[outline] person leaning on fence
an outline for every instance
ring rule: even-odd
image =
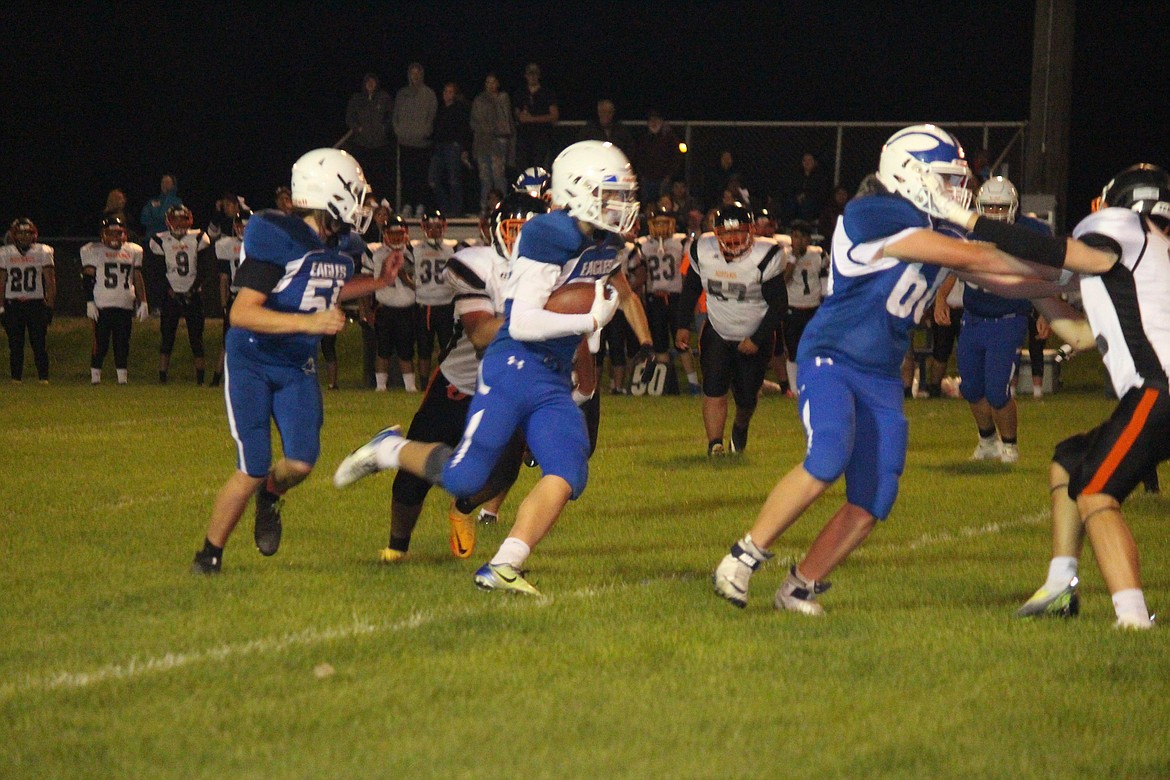
[[[413,62],[407,68],[408,83],[396,92],[392,116],[392,121],[398,144],[401,188],[401,209],[405,215],[421,218],[427,204],[433,202],[428,185],[428,170],[430,166],[433,128],[439,102],[434,91],[424,83],[424,68],[419,62]]]
[[[471,109],[470,121],[473,134],[473,150],[478,169],[480,184],[480,214],[489,214],[492,207],[488,201],[488,195],[493,189],[502,194],[511,190],[505,171],[509,159],[513,158],[515,137],[509,96],[500,89],[499,79],[493,71],[485,76],[484,88],[474,99]]]
[[[393,146],[390,141],[391,115],[394,101],[387,92],[380,88],[379,79],[374,73],[367,73],[362,77],[361,88],[349,98],[346,109],[347,134],[342,147],[357,159],[374,191],[378,193],[393,193],[392,176]],[[278,204],[278,208],[285,209]]]

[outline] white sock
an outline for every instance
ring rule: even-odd
[[[696,385],[699,383],[697,373],[696,371],[691,371],[686,374],[687,378],[689,384]]]
[[[1142,590],[1134,588],[1120,591],[1112,595],[1112,600],[1120,625],[1148,626],[1150,622],[1149,613]]]
[[[378,444],[375,453],[375,460],[380,469],[397,469],[399,466],[398,456],[401,449],[409,441],[401,436],[387,436],[383,441]]]
[[[529,545],[517,538],[509,536],[503,541],[494,557],[489,561],[493,565],[508,564],[518,569],[522,567],[531,551]]]
[[[91,383],[95,384],[100,383],[101,379],[101,369],[95,368],[91,368]]]
[[[376,388],[377,391],[387,391],[388,374],[387,372],[375,372]]]
[[[119,384],[128,384],[128,369],[116,369],[117,380]]]
[[[1065,587],[1077,576],[1078,568],[1078,558],[1069,556],[1058,556],[1051,559],[1045,587],[1051,591]]]
[[[407,392],[417,392],[417,390],[414,373],[404,373],[403,376],[404,387]]]
[[[1039,385],[1033,385],[1033,394],[1034,398],[1041,398],[1043,393],[1042,392],[1042,387]]]
[[[791,361],[786,361],[786,372],[790,389],[793,393],[797,393],[797,366],[795,362]]]

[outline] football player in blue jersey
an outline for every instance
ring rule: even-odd
[[[766,550],[840,476],[846,477],[846,501],[821,530],[803,559],[791,568],[774,601],[775,608],[819,616],[824,612],[816,597],[828,587],[824,579],[892,509],[905,459],[908,429],[902,408],[901,361],[908,348],[910,328],[919,321],[947,267],[997,292],[1026,298],[1052,293],[1076,271],[1099,272],[1110,268],[1118,256],[1072,240],[1060,241],[1017,226],[977,216],[969,210],[968,169],[960,143],[946,131],[931,125],[915,125],[895,133],[883,147],[877,176],[867,180],[865,194],[849,202],[833,236],[827,296],[803,334],[798,350],[799,412],[809,441],[805,460],[782,478],[768,496],[750,532],[733,545],[712,575],[716,593],[740,607],[746,605],[751,574],[772,555]],[[938,232],[943,226],[971,232],[978,244]]]
[[[377,471],[400,468],[442,486],[457,497],[467,497],[480,490],[516,431],[522,431],[543,475],[519,506],[514,524],[495,556],[474,573],[479,588],[538,594],[521,572],[532,548],[549,532],[569,500],[579,497],[587,484],[589,441],[584,418],[572,395],[571,366],[582,336],[596,333],[611,320],[619,305],[629,317],[646,319],[621,270],[622,234],[629,233],[638,217],[637,180],[625,155],[609,142],[583,141],[568,146],[554,161],[552,172],[552,211],[529,219],[521,231],[504,294],[504,322],[483,356],[479,381],[461,441],[453,448],[444,444],[425,444],[402,438],[397,427],[384,430],[343,460],[333,479],[339,488]],[[572,284],[588,285],[595,291],[589,313],[574,314],[549,311],[544,306],[555,291]]]
[[[979,439],[971,460],[997,459],[1006,464],[1015,464],[1019,457],[1017,438],[1017,406],[1012,389],[1018,365],[1018,349],[1026,337],[1032,304],[1027,300],[1003,298],[973,284],[964,285],[962,326],[959,332],[957,356],[961,395],[969,404],[979,432]],[[994,176],[981,186],[975,196],[976,212],[986,218],[1020,225],[1052,237],[1052,231],[1045,222],[1026,216],[1017,217],[1019,197],[1015,186],[1003,176]],[[943,297],[954,283],[950,278],[944,283],[938,294]]]
[[[336,149],[319,149],[304,154],[292,168],[292,215],[269,209],[253,216],[244,232],[241,263],[234,279],[239,291],[231,307],[231,328],[227,334],[224,385],[229,427],[237,449],[237,468],[216,496],[203,548],[194,556],[193,572],[211,574],[221,571],[223,549],[253,493],[256,497],[255,542],[262,555],[274,555],[281,540],[281,496],[308,476],[318,456],[323,412],[315,360],[321,336],[339,333],[346,319],[337,303],[364,295],[392,283],[398,268],[388,264],[379,278],[353,278],[354,261],[338,248],[339,239],[350,230],[364,232],[372,216],[363,203],[368,187],[361,168],[349,154]],[[271,424],[274,420],[281,434],[284,457],[271,466]]]

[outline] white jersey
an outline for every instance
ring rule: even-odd
[[[215,251],[219,266],[220,274],[226,273],[229,277],[229,289],[233,295],[239,292],[239,288],[234,281],[241,262],[241,249],[243,244],[242,240],[233,235],[220,237],[215,243]]]
[[[827,269],[826,257],[820,247],[810,246],[804,254],[798,258],[790,248],[783,250],[785,267],[793,269],[787,284],[788,303],[790,308],[807,309],[818,307],[824,296],[822,278]]]
[[[416,300],[419,305],[432,306],[451,304],[454,291],[446,284],[445,265],[456,252],[457,242],[451,239],[443,239],[437,245],[428,240],[415,240],[411,242],[414,265],[414,273]]]
[[[1073,231],[1074,238],[1082,239],[1092,234],[1104,235],[1120,244],[1122,255],[1117,265],[1107,274],[1082,276],[1080,283],[1083,306],[1117,395],[1120,399],[1129,390],[1150,384],[1166,389],[1170,369],[1170,240],[1156,229],[1148,225],[1142,216],[1126,209],[1113,207],[1095,212],[1080,222]]]
[[[116,308],[134,310],[136,303],[134,283],[134,273],[142,267],[143,248],[136,243],[125,242],[120,249],[115,250],[100,242],[91,242],[80,248],[80,257],[82,268],[93,268],[95,272],[94,302],[99,309]]]
[[[0,269],[7,271],[7,280],[4,292],[4,297],[11,300],[44,300],[43,277],[44,269],[54,267],[54,250],[45,244],[32,243],[27,251],[22,252],[14,245],[0,246]]]
[[[458,322],[460,316],[477,311],[502,317],[504,310],[503,288],[509,273],[509,261],[498,254],[493,247],[466,247],[456,253],[447,265],[446,280],[452,291],[456,318],[456,343],[441,361],[440,369],[449,382],[459,391],[468,395],[475,394],[480,359],[473,344]]]
[[[377,290],[374,294],[375,299],[379,305],[395,308],[405,308],[413,306],[415,302],[415,291],[406,285],[401,272],[393,284]],[[369,253],[363,256],[362,271],[376,278],[380,277],[385,260],[393,252],[404,252],[404,250],[394,250],[380,243],[375,242],[368,245]]]
[[[783,262],[780,245],[768,238],[755,238],[750,251],[729,262],[725,260],[715,235],[709,232],[696,239],[690,248],[691,272],[698,272],[707,297],[708,321],[722,339],[738,342],[753,335],[767,313],[768,305],[763,296],[762,284],[782,274]]]
[[[661,239],[645,236],[637,239],[647,270],[646,291],[650,294],[664,293],[669,294],[682,293],[682,276],[681,267],[687,247],[688,239],[687,234],[676,233],[669,238]]]
[[[210,241],[206,234],[198,230],[190,229],[184,235],[177,237],[170,231],[160,232],[151,238],[149,248],[152,253],[163,258],[166,269],[166,278],[171,290],[180,294],[191,292],[198,275],[198,262],[199,254],[210,247]]]

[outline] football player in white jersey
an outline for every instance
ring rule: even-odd
[[[740,202],[720,206],[713,218],[713,232],[699,237],[689,246],[690,265],[684,280],[675,337],[676,347],[681,351],[690,350],[689,316],[703,291],[707,293],[707,321],[700,334],[700,364],[702,368],[703,419],[709,457],[725,454],[723,439],[728,410],[727,393],[732,391],[737,409],[731,430],[730,452],[741,453],[746,447],[750,421],[753,416],[769,359],[773,352],[776,331],[786,308],[787,299],[783,275],[783,257],[780,245],[771,239],[753,235],[754,215]]]
[[[671,207],[664,204],[655,207],[647,219],[648,235],[637,239],[646,270],[646,311],[652,337],[655,362],[670,366],[670,351],[673,347],[673,331],[678,320],[684,274],[682,270],[690,239],[685,233],[676,232],[678,216]],[[700,389],[692,352],[688,349],[680,351],[680,358],[687,377],[689,390],[692,395],[699,395]]]
[[[155,265],[165,267],[165,293],[162,299],[160,323],[159,383],[167,383],[171,356],[180,318],[186,322],[189,345],[192,352],[197,384],[202,385],[205,377],[204,345],[203,340],[204,318],[201,289],[205,274],[209,272],[211,265],[211,242],[203,231],[192,228],[193,216],[187,206],[177,205],[166,210],[167,229],[149,238],[148,251]]]
[[[439,350],[444,348],[451,338],[454,323],[453,290],[446,284],[445,265],[461,246],[456,240],[446,238],[446,218],[438,209],[426,210],[421,222],[423,238],[411,242],[416,300],[415,317],[415,331],[420,374],[426,382],[430,380],[432,364],[431,359],[437,342]]]
[[[566,147],[553,163],[552,211],[529,219],[520,235],[505,292],[505,320],[483,356],[478,385],[459,446],[411,441],[396,427],[385,429],[348,456],[335,472],[334,483],[340,488],[381,470],[400,468],[442,486],[457,497],[470,497],[482,490],[516,433],[521,431],[543,474],[518,508],[515,522],[495,555],[475,572],[474,583],[483,590],[540,594],[521,571],[533,547],[547,535],[570,500],[578,498],[586,487],[590,441],[584,417],[573,396],[572,363],[583,337],[601,330],[620,305],[632,320],[642,308],[621,271],[622,237],[632,229],[638,216],[637,181],[627,157],[609,142],[581,141]],[[560,313],[544,308],[554,291],[571,284],[590,285],[594,291],[589,313]]]
[[[846,478],[845,503],[828,521],[803,558],[792,568],[773,601],[776,608],[811,615],[824,614],[816,597],[828,587],[824,578],[860,544],[893,507],[905,458],[908,430],[902,407],[901,362],[908,348],[910,330],[921,318],[947,266],[992,290],[1022,298],[1053,294],[1062,271],[1103,272],[1113,267],[1118,255],[1071,240],[1061,241],[1009,224],[979,217],[969,210],[968,168],[958,139],[934,125],[915,125],[893,134],[882,149],[878,174],[866,181],[866,193],[849,202],[834,234],[827,295],[801,339],[797,357],[800,384],[798,409],[809,443],[804,461],[782,477],[767,498],[748,534],[735,543],[713,573],[715,593],[738,606],[746,606],[751,574],[771,556],[766,549],[843,474]],[[977,241],[967,241],[939,232],[938,228],[969,230]]]
[[[788,302],[782,329],[785,351],[787,358],[785,367],[791,394],[796,394],[798,387],[798,374],[795,359],[802,334],[819,307],[823,296],[822,278],[826,276],[828,259],[821,248],[811,245],[812,225],[799,219],[789,227],[790,246],[785,252],[784,278],[786,283]]]
[[[375,392],[386,392],[389,375],[389,362],[393,354],[397,356],[405,390],[410,393],[418,392],[413,361],[415,345],[415,291],[411,278],[413,271],[410,249],[409,227],[400,215],[391,215],[383,227],[382,242],[369,244],[368,267],[363,270],[376,278],[387,261],[401,264],[403,269],[392,284],[376,292],[372,298],[361,299],[362,318],[373,327],[375,336]]]
[[[38,229],[30,218],[17,218],[10,224],[9,235],[13,243],[0,247],[0,288],[3,292],[3,299],[0,303],[0,317],[8,336],[11,380],[22,382],[24,361],[24,342],[26,331],[33,354],[39,381],[46,384],[49,380],[49,358],[46,344],[48,327],[51,322],[57,289],[54,266],[54,249],[37,241],[39,236]]]
[[[102,220],[98,241],[86,244],[80,250],[83,286],[87,299],[87,316],[94,321],[94,338],[91,357],[91,384],[100,384],[103,362],[112,340],[117,381],[121,386],[128,383],[128,359],[133,318],[136,313],[140,322],[148,316],[142,268],[143,248],[139,245],[129,241],[124,222],[120,217],[108,217]]]
[[[1170,399],[1168,393],[1170,362],[1170,175],[1156,166],[1141,163],[1119,173],[1103,189],[1098,209],[1079,223],[1072,233],[1081,241],[1120,256],[1120,262],[1106,273],[1080,277],[1084,316],[1056,298],[1035,302],[1055,333],[1078,350],[1099,347],[1119,402],[1109,419],[1093,430],[1067,438],[1056,446],[1049,474],[1053,533],[1053,555],[1045,583],[1016,613],[1021,616],[1074,615],[1078,612],[1078,563],[1086,531],[1112,600],[1119,628],[1146,629],[1153,625],[1142,589],[1137,547],[1120,506],[1141,480],[1170,456]]]
[[[219,285],[218,290],[223,322],[223,343],[209,387],[218,387],[222,379],[227,331],[230,327],[230,309],[239,288],[235,285],[234,278],[241,262],[242,237],[251,214],[250,210],[243,209],[236,212],[233,218],[233,227],[231,235],[223,235],[215,241],[214,248],[217,260]]]
[[[453,448],[463,435],[464,425],[476,388],[480,354],[490,343],[503,323],[504,307],[503,289],[508,277],[511,253],[520,229],[527,220],[548,210],[544,201],[519,191],[506,196],[491,215],[493,245],[461,248],[446,264],[445,281],[452,291],[455,321],[452,339],[443,347],[438,368],[407,431],[408,438],[422,442],[442,442]],[[396,563],[407,554],[413,532],[432,484],[406,471],[399,471],[395,476],[392,489],[391,526],[388,546],[381,551],[380,558],[384,563]],[[451,529],[449,541],[452,552],[458,558],[469,558],[476,546],[476,523],[468,511],[462,511],[453,502],[449,515]],[[518,471],[519,457],[517,452],[514,462]]]

